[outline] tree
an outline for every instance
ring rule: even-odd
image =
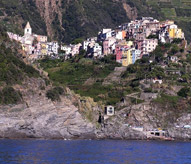
[[[182,97],[186,97],[184,98],[188,97],[190,90],[190,88],[186,87],[182,88],[178,93],[177,92],[178,96]]]
[[[178,46],[176,44],[174,45],[173,46],[171,50],[171,52],[173,55],[177,53],[179,50]]]

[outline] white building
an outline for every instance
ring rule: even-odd
[[[166,43],[167,41],[168,39],[169,41],[169,34],[167,28],[167,26],[164,27],[163,26],[159,32],[159,39],[161,43]]]
[[[117,33],[116,31],[116,39],[119,40],[123,40],[123,32],[122,31],[118,31]]]
[[[110,106],[106,106],[105,109],[105,113],[107,116],[111,116],[115,115],[115,108],[113,106],[109,105]]]
[[[96,57],[101,57],[102,55],[102,46],[101,46],[97,43],[96,42],[93,48],[93,56]]]
[[[27,24],[24,30],[24,35],[32,35],[32,29],[29,22],[27,22]]]
[[[92,37],[94,38],[89,38],[83,42],[83,48],[86,52],[88,50],[88,46],[91,44],[92,45],[93,44],[94,45],[96,43],[97,39],[97,37]]]
[[[48,42],[47,45],[47,51],[48,55],[49,55],[53,54],[58,55],[58,51],[59,47],[58,42],[54,41],[52,42]]]
[[[178,62],[178,57],[176,56],[170,56],[169,58],[171,62],[176,63]]]
[[[64,50],[66,55],[70,55],[72,52],[72,47],[67,45],[65,45],[63,46],[62,44],[61,49],[63,52]]]
[[[111,29],[103,29],[102,31],[98,33],[98,37],[100,41],[101,40],[102,41],[111,37],[115,34],[114,33],[116,32]]]
[[[77,54],[79,54],[80,48],[82,45],[81,43],[74,45],[70,45],[72,46],[71,55],[74,56]]]
[[[23,38],[22,40],[22,36],[15,34],[11,32],[7,32],[8,35],[11,40],[15,40],[19,42],[22,42]]]
[[[157,84],[162,84],[163,82],[163,80],[161,79],[154,78],[156,79],[152,79],[152,83],[154,84],[159,83]]]
[[[116,39],[113,37],[111,37],[107,39],[103,42],[103,51],[104,55],[113,54],[114,49],[115,51]]]
[[[158,39],[144,39],[143,42],[143,54],[149,54],[149,53],[154,51],[156,48],[158,44]]]

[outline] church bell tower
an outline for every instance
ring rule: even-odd
[[[27,24],[24,30],[24,35],[32,35],[32,29],[29,22],[27,22]]]

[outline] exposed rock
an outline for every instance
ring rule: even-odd
[[[77,107],[73,105],[72,100],[70,96],[63,96],[60,102],[53,102],[47,99],[45,95],[45,91],[40,90],[41,83],[43,83],[42,79],[29,79],[21,86],[15,86],[15,88],[19,88],[23,95],[23,98],[25,103],[16,105],[2,106],[0,108],[1,112],[0,117],[0,137],[5,138],[5,137],[10,138],[21,138],[25,137],[44,138],[95,138],[95,129],[94,125],[84,118],[82,116],[79,111]]]
[[[36,5],[42,17],[45,21],[47,27],[47,31],[49,38],[50,36],[52,40],[54,35],[54,30],[52,25],[54,18],[55,20],[56,15],[57,15],[61,30],[65,30],[62,27],[62,21],[61,4],[61,0],[34,0],[36,1]]]
[[[130,5],[128,5],[124,0],[122,1],[123,3],[123,7],[126,12],[127,17],[131,19],[131,20],[135,20],[138,16],[138,12],[136,8],[136,7],[131,8]]]
[[[147,139],[147,132],[156,129],[161,129],[165,130],[168,136],[174,139],[187,140],[191,140],[191,114],[182,111],[182,115],[180,110],[179,112],[181,113],[172,112],[171,110],[164,112],[164,109],[159,106],[155,104],[149,103],[145,102],[147,103],[144,103],[127,107],[121,110],[116,112],[116,115],[109,118],[109,119],[105,120],[105,124],[101,131],[98,133],[99,137],[104,138],[127,139]],[[178,117],[178,119],[174,118]]]
[[[147,139],[147,131],[160,128],[165,130],[169,136],[175,139],[190,140],[191,138],[191,111],[187,110],[186,102],[178,102],[178,104],[181,108],[177,107],[175,109],[168,105],[164,106],[150,101],[135,105],[127,105],[121,108],[115,115],[110,117],[99,125],[98,121],[100,114],[104,114],[102,105],[96,103],[90,98],[83,98],[74,94],[68,89],[66,89],[64,97],[63,95],[60,102],[53,102],[45,97],[46,90],[40,90],[45,84],[41,78],[37,79],[30,78],[24,81],[22,86],[18,85],[14,86],[15,89],[20,90],[23,96],[23,103],[16,105],[0,106],[0,137],[5,138],[41,138],[78,139],[80,138],[85,139],[92,138],[102,139],[106,138],[117,139]],[[46,88],[52,87],[50,85]]]

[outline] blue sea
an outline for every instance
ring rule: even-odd
[[[173,142],[151,141],[139,141],[105,140],[98,141],[96,140],[76,140],[72,141],[56,140],[0,140],[0,164],[191,164],[191,142]]]

